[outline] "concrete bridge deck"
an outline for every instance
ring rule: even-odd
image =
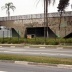
[[[0,17],[0,25],[5,26],[9,28],[14,28],[15,30],[19,30],[21,37],[24,37],[26,28],[29,27],[44,27],[45,26],[44,23],[44,14],[34,14],[32,15],[22,15],[16,16],[4,17]],[[59,13],[51,13],[47,14],[49,15],[48,22],[49,20],[48,24],[51,30],[58,36],[60,35],[60,37],[63,37],[71,33],[72,31],[72,12],[70,11],[71,12],[67,12],[63,13],[61,21],[60,30],[59,29],[60,16]]]

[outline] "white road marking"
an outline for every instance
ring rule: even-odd
[[[3,51],[6,52],[10,52],[8,51]]]
[[[24,48],[31,48],[29,46],[25,46]]]
[[[11,46],[9,47],[15,48],[15,46]]]
[[[0,71],[1,72],[8,72],[6,71]]]
[[[41,48],[46,48],[44,47],[38,47]]]

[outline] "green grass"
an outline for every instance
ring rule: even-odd
[[[72,58],[57,58],[51,57],[37,56],[29,56],[19,55],[5,54],[0,54],[0,60],[7,60],[20,61],[27,61],[31,62],[42,63],[55,64],[67,64],[72,65]]]

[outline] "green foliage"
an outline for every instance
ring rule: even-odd
[[[0,39],[0,43],[3,43],[3,39],[1,37]]]
[[[65,11],[65,9],[69,4],[69,0],[60,0],[57,8],[58,8],[58,11],[61,12]]]
[[[58,45],[59,44],[57,40],[56,42],[56,39],[47,39],[47,40],[46,44],[49,45]]]
[[[6,43],[7,45],[7,43],[10,44],[10,43],[15,44],[25,43],[26,44],[44,44],[45,43],[45,39],[43,38],[33,38],[29,39],[23,38],[0,38],[0,44]],[[72,38],[65,39],[63,38],[47,38],[46,41],[46,45],[57,45],[62,43],[66,44],[65,43],[69,44],[68,43],[72,44]]]
[[[70,39],[65,39],[66,41],[64,42],[68,43],[72,43],[72,38],[68,38]]]

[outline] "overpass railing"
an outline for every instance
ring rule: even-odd
[[[0,17],[0,21],[1,21],[14,20],[27,19],[29,19],[40,18],[44,18],[44,14],[33,14],[29,15],[20,15],[16,16],[4,17]],[[50,13],[49,12],[48,17],[60,17],[60,15],[57,11],[56,13]],[[63,16],[72,16],[72,11],[68,11],[70,12],[66,12],[61,15]]]

